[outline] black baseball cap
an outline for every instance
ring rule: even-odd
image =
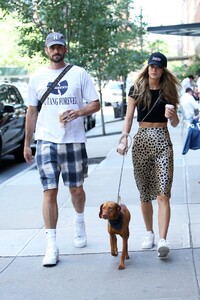
[[[154,52],[156,53],[152,53],[149,58],[148,63],[148,65],[156,65],[161,68],[166,68],[167,66],[167,59],[165,55],[159,52]]]

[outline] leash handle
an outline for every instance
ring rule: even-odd
[[[125,158],[124,154],[123,157],[121,169],[119,183],[118,190],[117,199],[117,203],[120,204],[121,202],[120,192],[122,177],[124,162],[124,156]]]
[[[117,202],[118,204],[121,203],[120,191],[122,178],[123,169],[124,165],[125,155],[123,155],[121,170],[120,175],[118,190],[117,198]],[[126,136],[130,139],[129,140],[127,147],[126,152],[127,153],[130,148],[132,144],[132,136],[131,138],[130,134],[123,134],[120,139],[119,142],[120,143],[122,139]]]
[[[132,144],[132,138],[130,134],[126,133],[122,135],[119,140],[119,144],[122,143],[122,139],[125,137],[128,137],[129,140],[128,143],[125,153],[127,153],[130,148]],[[125,145],[123,142],[124,146],[125,146]]]

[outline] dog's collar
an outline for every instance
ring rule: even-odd
[[[122,212],[120,212],[119,215],[118,219],[114,220],[110,220],[109,218],[108,222],[110,223],[111,227],[112,227],[117,230],[120,230],[122,228],[122,224],[123,220]]]

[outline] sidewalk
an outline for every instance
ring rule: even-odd
[[[130,226],[129,253],[130,259],[126,261],[126,269],[122,271],[117,270],[119,257],[112,257],[110,253],[109,236],[107,232],[107,221],[98,218],[100,204],[109,200],[116,201],[118,190],[122,159],[116,152],[122,126],[122,120],[109,123],[106,123],[106,135],[102,136],[102,129],[99,125],[87,133],[88,138],[87,147],[90,160],[89,176],[85,183],[87,202],[85,213],[88,242],[87,248],[78,249],[73,247],[73,222],[74,212],[72,207],[68,190],[60,182],[60,187],[58,203],[59,207],[59,219],[57,233],[57,240],[60,251],[60,261],[55,268],[42,268],[42,260],[46,246],[44,227],[42,215],[42,190],[36,168],[30,168],[27,172],[23,172],[12,178],[0,186],[0,300],[7,300],[106,300],[110,299],[121,300],[156,300],[160,299],[181,300],[193,300],[200,299],[199,281],[200,277],[200,184],[196,183],[200,180],[200,168],[199,151],[190,151],[182,157],[183,140],[181,133],[181,125],[174,129],[169,128],[174,146],[175,170],[171,202],[172,214],[168,238],[170,242],[171,250],[168,258],[164,260],[157,259],[156,245],[152,250],[140,250],[145,231],[140,208],[139,196],[134,182],[130,150],[125,158],[120,195],[123,201],[128,207],[132,216]],[[158,239],[157,216],[157,204],[154,200],[156,244]],[[118,236],[118,247],[121,252],[121,238]],[[132,136],[136,131],[136,127],[131,134]]]

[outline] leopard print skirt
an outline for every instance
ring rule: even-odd
[[[171,196],[171,190],[173,178],[173,171],[174,167],[173,156],[173,148],[169,134],[168,129],[166,128],[139,128],[137,134],[133,137],[132,155],[134,174],[136,184],[140,194],[140,198],[141,202],[149,202],[155,199],[159,195],[165,195],[170,198]]]

